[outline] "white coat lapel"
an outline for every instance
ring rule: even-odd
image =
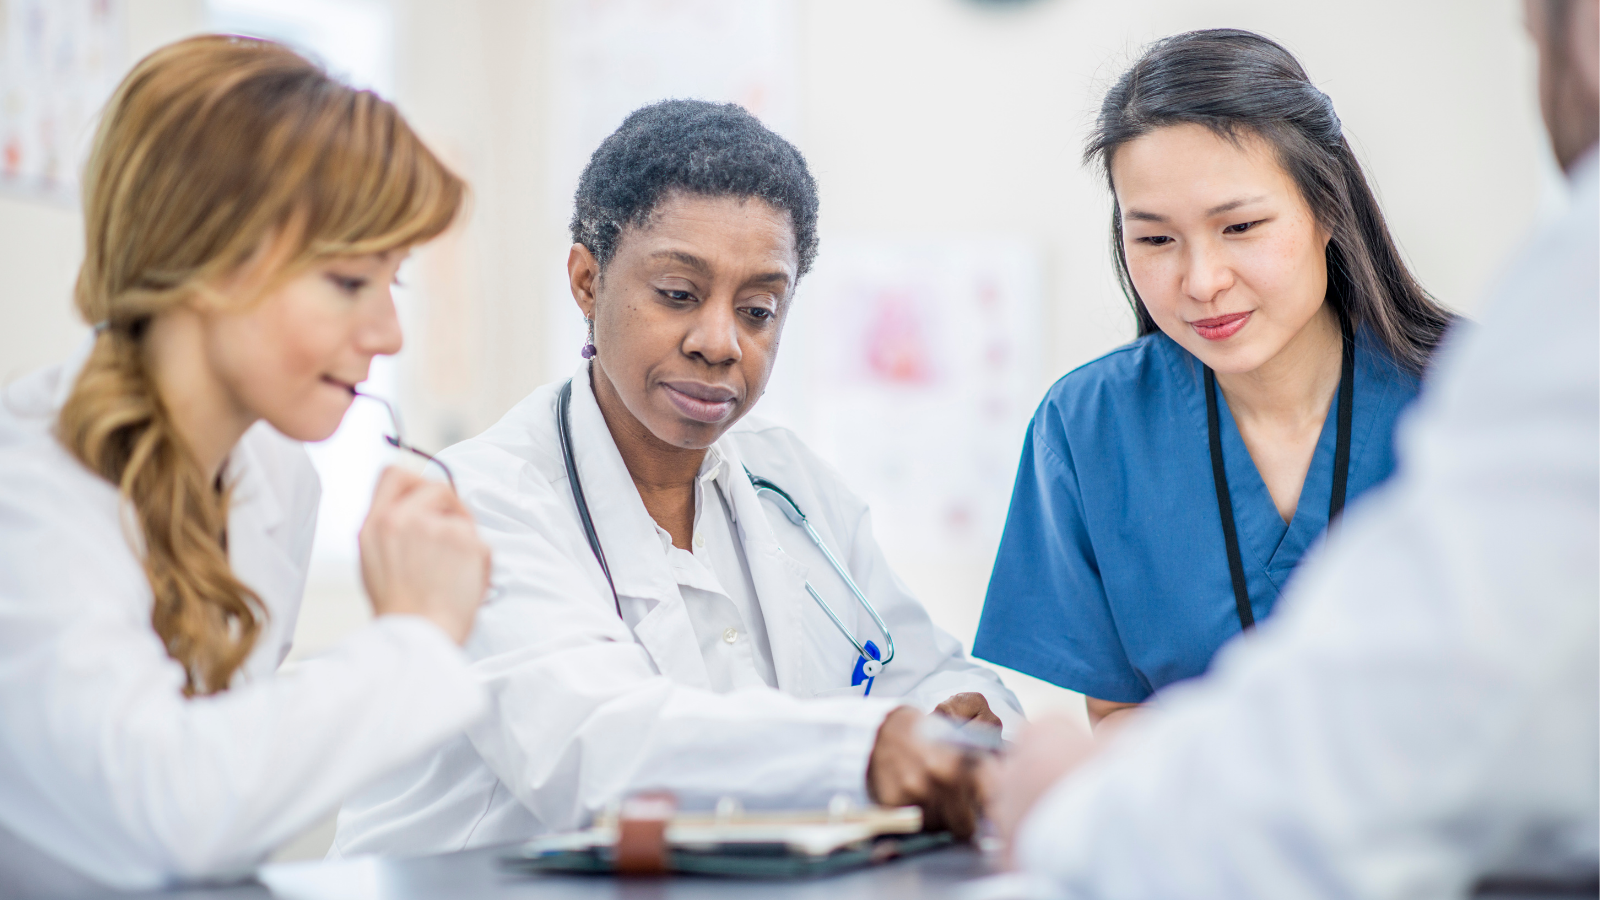
[[[655,526],[626,468],[592,392],[587,362],[573,376],[571,407],[574,458],[589,510],[625,614],[638,617],[631,629],[663,675],[683,684],[710,689],[710,680],[693,627],[676,580],[661,549]]]
[[[290,555],[291,538],[282,531],[293,524],[286,521],[286,510],[267,469],[267,462],[257,453],[248,431],[230,456],[227,466],[232,485],[227,535],[229,563],[240,580],[255,591],[271,612],[264,632],[257,640],[258,649],[273,648],[271,653],[253,653],[243,670],[251,678],[260,678],[274,671],[290,648],[304,589],[304,568]],[[259,423],[256,428],[270,427]]]
[[[730,441],[723,439],[716,445],[727,461],[728,473],[725,485],[738,525],[751,577],[766,626],[779,688],[788,693],[804,695],[806,691],[804,621],[805,612],[814,602],[804,588],[808,572],[807,567],[786,553],[774,533],[765,505],[750,483],[741,459]]]

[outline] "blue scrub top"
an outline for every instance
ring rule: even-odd
[[[1240,631],[1210,459],[1202,363],[1160,332],[1136,340],[1066,375],[1050,389],[1030,425],[974,648],[974,655],[1098,699],[1139,703],[1167,684],[1202,674],[1221,645]],[[1337,430],[1335,409],[1330,408],[1292,522],[1284,524],[1229,412],[1221,415],[1223,453],[1252,607],[1257,622],[1268,617],[1287,578],[1327,525]],[[1386,479],[1394,468],[1393,435],[1397,418],[1419,390],[1419,380],[1396,364],[1369,330],[1356,334],[1353,417],[1347,503]]]

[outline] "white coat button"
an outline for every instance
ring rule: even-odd
[[[723,630],[722,637],[725,642],[731,644],[737,640],[738,632],[735,628],[730,627]]]
[[[696,534],[693,541],[694,546],[698,549],[703,549],[705,545],[705,541],[702,535]]]

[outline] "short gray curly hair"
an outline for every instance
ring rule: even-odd
[[[590,249],[603,269],[613,259],[623,227],[644,225],[666,195],[673,190],[715,197],[756,197],[789,214],[798,256],[798,278],[810,269],[818,248],[817,219],[819,204],[816,185],[799,150],[738,105],[673,98],[635,110],[595,151],[579,180],[570,227],[573,240]]]

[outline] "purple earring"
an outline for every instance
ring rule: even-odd
[[[593,319],[587,319],[589,330],[588,339],[580,351],[580,356],[586,360],[590,360],[596,356],[597,352],[596,348],[593,342]]]

